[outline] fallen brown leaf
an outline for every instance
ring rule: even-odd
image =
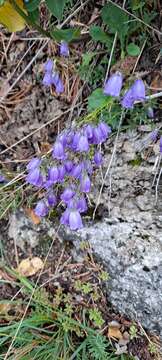
[[[28,277],[33,275],[37,273],[37,272],[43,268],[43,262],[39,257],[35,257],[31,259],[29,258],[22,260],[17,269],[16,270],[20,275]]]
[[[30,216],[30,218],[35,225],[36,225],[40,224],[41,220],[40,217],[37,216],[34,211],[30,208],[25,208],[26,213],[29,218]]]
[[[126,76],[130,75],[130,73],[133,69],[136,63],[137,59],[137,57],[134,57],[128,56],[123,59],[125,60],[120,60],[115,63],[116,64],[111,67],[111,73],[116,71],[120,71]]]
[[[121,331],[116,327],[109,327],[108,332],[108,337],[113,338],[119,339],[119,340],[123,338]]]

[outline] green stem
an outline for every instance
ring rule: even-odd
[[[46,31],[37,24],[32,20],[31,20],[29,16],[27,16],[23,10],[18,6],[15,0],[10,0],[11,3],[14,8],[25,21],[28,25],[30,25],[35,28],[38,32],[42,34],[43,36],[51,38],[50,32]]]

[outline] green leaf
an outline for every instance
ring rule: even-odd
[[[45,0],[48,8],[49,8],[50,11],[56,18],[61,20],[62,18],[64,9],[66,4],[66,0]]]
[[[40,3],[40,0],[30,0],[30,1],[26,3],[25,1],[25,8],[26,8],[28,12],[32,12],[37,9]]]
[[[131,43],[129,45],[128,43],[127,50],[128,55],[133,56],[138,56],[140,54],[140,50],[139,46],[135,45],[137,44]]]
[[[72,40],[77,39],[80,35],[80,30],[79,28],[67,29],[58,29],[56,28],[50,32],[51,36],[56,40],[59,42],[62,40],[66,41],[67,42],[71,42]]]
[[[31,21],[35,23],[39,23],[39,10],[37,7],[34,11],[30,12],[29,12],[28,16]]]
[[[110,40],[109,36],[103,31],[101,27],[97,26],[91,26],[90,29],[90,34],[93,40],[96,41],[100,41],[102,43],[106,43],[110,44],[111,41]]]
[[[107,24],[111,33],[115,33],[118,32],[118,35],[120,39],[122,49],[124,46],[124,41],[126,36],[128,32],[128,27],[129,29],[128,22],[127,24],[129,18],[124,12],[123,10],[117,7],[111,3],[109,3],[103,7],[101,14],[103,20],[105,24]]]
[[[103,89],[101,88],[97,88],[99,89],[94,90],[90,96],[88,98],[88,111],[91,112],[98,108],[103,106],[106,105],[107,102],[109,97],[104,95],[103,93]]]

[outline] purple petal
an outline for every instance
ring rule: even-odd
[[[46,201],[40,200],[37,204],[34,211],[37,216],[42,217],[46,216],[48,213],[48,208],[45,202]]]
[[[50,59],[48,59],[46,63],[44,65],[44,71],[50,73],[52,73],[53,67],[53,61]]]
[[[41,163],[41,159],[40,159],[36,157],[37,158],[32,158],[28,164],[27,166],[27,170],[32,170],[38,167],[39,167],[39,166]]]
[[[69,216],[69,225],[71,230],[77,230],[83,227],[82,221],[79,211],[75,210],[71,210]]]
[[[66,203],[70,202],[68,201],[72,199],[75,194],[75,192],[70,188],[66,188],[63,193],[62,193],[60,198],[62,198],[60,199]]]
[[[112,96],[117,97],[121,94],[120,93],[122,87],[123,77],[121,73],[119,72],[117,72],[111,76],[110,77],[105,83],[104,88],[104,94]]]
[[[44,77],[43,78],[42,82],[44,86],[51,86],[52,82],[52,77],[50,73],[45,73]]]
[[[56,141],[56,143],[54,145],[52,154],[53,158],[54,158],[58,160],[65,160],[66,158],[66,156],[63,145],[62,144],[60,141]]]
[[[68,43],[64,41],[62,41],[60,45],[60,55],[63,56],[68,57],[69,55],[69,50]]]

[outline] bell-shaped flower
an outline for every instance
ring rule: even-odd
[[[50,59],[48,59],[44,65],[44,71],[50,73],[52,73],[53,67],[53,61]]]
[[[162,135],[160,138],[160,153],[162,153]]]
[[[47,206],[44,200],[40,200],[37,204],[34,211],[37,216],[42,217],[46,216],[47,215],[49,211]]]
[[[132,95],[134,101],[144,101],[146,96],[145,93],[145,87],[144,82],[140,79],[139,79],[135,80],[135,81],[131,87]]]
[[[41,173],[39,168],[34,168],[36,169],[31,170],[27,176],[26,179],[27,183],[28,183],[35,186],[40,187],[43,185],[43,177]]]
[[[64,178],[66,174],[66,170],[64,165],[60,165],[58,168],[59,172],[59,181],[62,182],[63,182]]]
[[[125,94],[122,100],[121,99],[121,104],[123,108],[132,109],[134,105],[134,100],[132,92],[132,91],[131,87]]]
[[[89,177],[86,172],[85,174],[83,174],[81,179],[80,186],[80,191],[84,193],[88,193],[90,190],[91,186],[91,182]]]
[[[105,141],[105,137],[102,132],[99,126],[98,126],[94,128],[93,133],[93,144],[100,144]]]
[[[57,93],[59,94],[64,92],[64,86],[60,77],[58,73],[59,72],[56,72],[52,74],[52,84],[54,84],[55,88]]]
[[[122,74],[120,72],[116,72],[108,78],[109,79],[105,82],[104,89],[104,93],[105,95],[109,95],[114,97],[118,97],[120,95],[121,87],[122,89],[123,78]]]
[[[2,183],[6,181],[5,177],[4,176],[0,174],[0,183]]]
[[[39,167],[39,166],[41,163],[41,159],[40,159],[36,157],[34,158],[32,158],[28,164],[27,166],[27,170],[32,170],[38,167]]]
[[[74,165],[72,161],[71,160],[67,160],[66,162],[65,160],[64,167],[65,165],[65,169],[67,173],[67,174],[71,174],[71,172],[73,168]]]
[[[100,129],[104,139],[106,140],[111,133],[112,131],[110,126],[109,126],[104,122],[100,122],[98,128],[99,126],[99,130]]]
[[[42,82],[44,86],[51,86],[52,82],[52,77],[51,73],[46,72],[43,78]]]
[[[52,184],[55,184],[58,180],[59,182],[59,172],[58,167],[55,166],[51,167],[48,171],[48,181],[51,181]]]
[[[77,150],[81,152],[87,152],[89,149],[89,145],[88,141],[87,136],[83,135],[81,135],[78,142]]]
[[[79,198],[78,199],[76,203],[76,206],[77,210],[81,213],[87,211],[87,204],[86,200],[84,196],[82,196]]]
[[[65,160],[66,158],[66,156],[63,145],[62,144],[60,141],[56,141],[53,147],[53,151],[52,154],[53,158],[57,159],[58,160]]]
[[[77,230],[82,228],[83,226],[83,225],[82,221],[81,216],[78,210],[74,209],[71,209],[69,215],[69,225],[71,230]]]
[[[93,137],[93,129],[92,125],[89,124],[85,126],[84,130],[84,134],[87,136],[88,140],[91,140]]]
[[[159,130],[157,129],[153,130],[150,134],[150,138],[154,143],[157,139]]]
[[[71,176],[72,176],[77,179],[79,179],[81,175],[83,169],[83,165],[84,164],[80,163],[76,165],[75,164],[71,172]]]
[[[73,151],[77,151],[79,141],[81,136],[80,132],[78,132],[74,133],[74,134],[72,142],[71,147]]]
[[[101,153],[98,151],[96,153],[95,151],[94,158],[94,162],[96,166],[101,166],[101,165],[103,161]]]
[[[61,200],[65,202],[63,203],[67,203],[66,204],[72,199],[75,194],[75,192],[70,188],[66,188],[62,194],[61,195]]]
[[[57,200],[56,195],[52,192],[54,191],[52,191],[48,193],[47,196],[47,201],[49,206],[52,207],[56,205],[57,204]]]
[[[63,225],[69,226],[69,221],[70,209],[67,208],[63,213],[60,219],[60,223]]]
[[[60,56],[68,57],[69,55],[69,47],[67,42],[63,41],[61,41],[60,48]]]

